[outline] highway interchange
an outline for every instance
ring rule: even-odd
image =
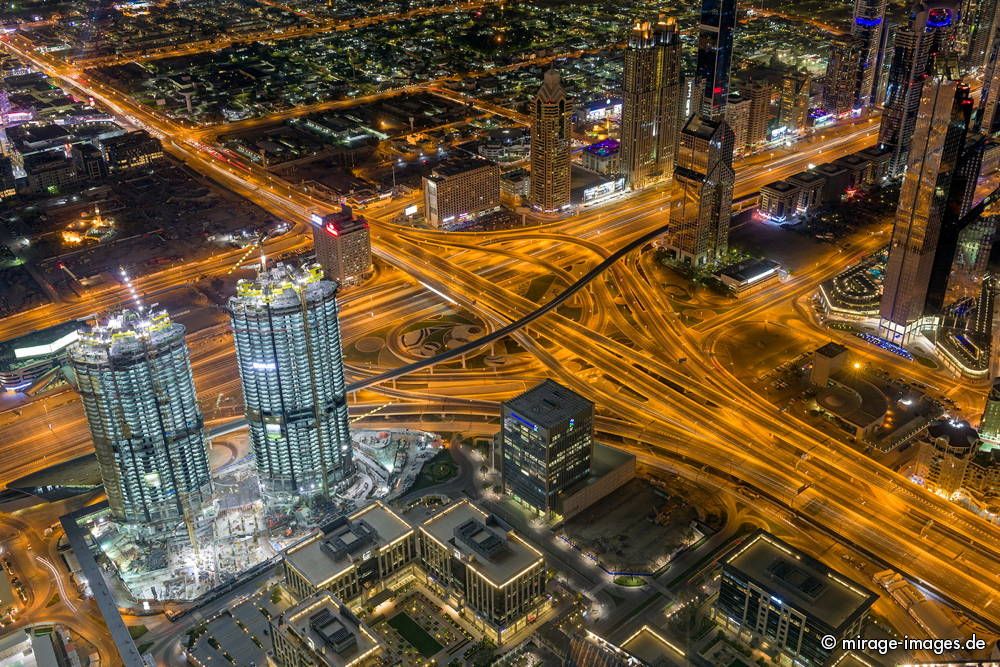
[[[451,368],[409,376],[356,393],[352,412],[359,415],[392,401],[397,413],[427,414],[438,400],[451,416],[476,421],[489,412],[484,406],[546,375],[594,399],[602,416],[598,430],[648,458],[683,461],[742,484],[780,502],[813,525],[826,526],[844,542],[913,578],[990,627],[1000,627],[996,598],[1000,583],[1000,530],[866,458],[838,440],[788,416],[745,385],[712,352],[719,333],[775,309],[787,309],[822,282],[886,241],[881,235],[865,235],[829,252],[826,260],[692,328],[682,325],[647,269],[648,252],[636,251],[611,267],[563,307],[511,335],[534,359],[494,371],[485,379],[477,372]],[[344,328],[349,339],[377,326],[450,311],[455,304],[479,318],[490,330],[521,319],[538,306],[523,296],[526,281],[550,271],[564,287],[620,247],[664,225],[669,193],[661,186],[569,218],[526,229],[505,232],[451,233],[402,227],[384,221],[407,201],[392,202],[372,220],[373,251],[389,268],[371,284],[345,293]],[[88,81],[71,67],[43,58],[13,37],[3,43],[63,83],[163,138],[166,150],[199,172],[297,225],[293,232],[266,244],[270,255],[308,247],[308,215],[315,210],[328,210],[331,204],[251,168],[235,168],[201,141],[200,133],[160,117],[111,90]],[[79,405],[69,393],[26,404],[16,416],[0,413],[0,467],[4,483],[33,470],[86,453],[89,445]],[[831,131],[811,146],[738,165],[737,198],[766,183],[873,144],[877,123],[866,122]],[[236,400],[238,385],[229,339],[223,328],[192,342],[196,380],[203,403],[225,394]],[[40,308],[0,322],[0,339],[70,319],[105,310],[121,303],[125,291],[113,286],[90,291],[84,300]],[[143,293],[167,296],[202,277],[226,274],[242,253],[233,251],[140,278]],[[961,384],[919,368],[912,372],[940,383]],[[348,370],[360,381],[377,370],[356,365]],[[886,360],[869,349],[865,355]]]

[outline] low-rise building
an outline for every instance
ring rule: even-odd
[[[777,283],[781,278],[781,266],[776,262],[765,259],[750,259],[722,270],[718,275],[719,280],[738,298],[744,298],[761,291]]]
[[[804,171],[789,177],[786,181],[798,188],[799,196],[797,207],[798,214],[805,215],[813,211],[823,204],[823,192],[826,181],[824,177],[812,171]]]
[[[720,588],[716,605],[717,619],[747,639],[762,640],[773,650],[796,663],[817,667],[827,665],[842,652],[836,646],[827,648],[821,640],[826,634],[841,638],[859,636],[877,595],[774,536],[760,529],[723,561]]]
[[[366,598],[386,588],[417,558],[418,550],[415,531],[410,525],[381,502],[375,502],[348,516],[340,518],[321,528],[313,538],[287,551],[282,566],[289,590],[301,600],[323,590],[330,591],[340,600],[351,602],[359,598]]]
[[[495,516],[482,511],[465,499],[453,504],[420,526],[422,562],[428,576],[428,582],[450,601],[471,611],[475,625],[499,644],[535,618],[545,599],[545,568],[542,554],[521,538],[507,525]]]
[[[433,227],[453,226],[471,222],[483,216],[500,210],[500,170],[496,163],[482,159],[448,159],[435,166],[428,175],[423,178],[424,208],[426,222]]]
[[[101,143],[101,150],[108,168],[113,173],[147,165],[163,157],[162,145],[159,140],[143,130],[138,130],[105,139]]]
[[[383,648],[374,633],[333,596],[327,591],[319,591],[270,621],[272,650],[267,658],[279,667],[368,667],[379,664],[378,657]]]
[[[512,197],[527,197],[530,192],[530,175],[528,171],[524,169],[517,169],[504,173],[501,178],[501,192]]]
[[[24,157],[24,170],[27,177],[20,182],[22,193],[35,195],[44,194],[56,194],[64,187],[75,183],[79,180],[73,160],[65,155],[64,151],[49,151],[29,155]]]
[[[603,175],[617,175],[620,171],[620,146],[617,139],[606,139],[588,146],[583,151],[583,164],[585,168]]]
[[[800,197],[800,190],[794,183],[782,180],[765,185],[761,189],[758,210],[762,217],[777,222],[783,222],[797,215]]]

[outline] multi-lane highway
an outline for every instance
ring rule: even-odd
[[[850,253],[831,251],[829,260],[708,323],[699,331],[683,326],[633,257],[619,263],[587,291],[589,310],[576,315],[558,309],[513,336],[557,379],[594,399],[602,411],[622,420],[615,435],[636,442],[635,447],[653,456],[678,457],[722,471],[781,501],[816,524],[828,525],[845,541],[904,572],[995,628],[1000,626],[1000,614],[995,605],[1000,583],[1000,530],[940,498],[926,492],[836,440],[783,413],[738,381],[703,347],[707,333],[754,315],[761,304],[798,297],[881,241],[873,238],[858,241]],[[564,282],[637,237],[664,223],[670,194],[662,187],[645,191],[611,206],[589,210],[567,220],[522,232],[460,233],[414,230],[379,221],[371,226],[376,254],[417,284],[427,285],[496,327],[523,317],[536,307],[509,280],[520,273],[561,266]],[[188,164],[275,213],[300,223],[322,202],[288,184],[266,180],[258,171],[238,169],[220,160],[182,129],[104,88],[93,88],[28,52],[37,65],[163,137],[169,151]],[[873,122],[831,130],[813,146],[776,154],[771,161],[745,164],[738,174],[737,193],[750,193],[770,181],[872,144],[876,128]],[[201,266],[149,278],[165,284],[205,272]]]

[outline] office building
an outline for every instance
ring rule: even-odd
[[[662,18],[655,24],[644,22],[636,23],[630,34],[624,56],[623,100],[621,126],[621,154],[622,172],[631,188],[640,189],[661,178],[668,178],[672,175],[681,83],[680,67],[681,59],[679,31],[675,20]]]
[[[886,0],[855,0],[855,8],[851,30],[852,40],[856,46],[858,56],[855,62],[854,75],[848,80],[853,81],[854,97],[853,108],[862,109],[875,105],[884,51],[884,43],[883,35],[885,28]]]
[[[783,222],[797,215],[800,196],[800,189],[794,184],[784,180],[771,183],[762,187],[760,193],[760,202],[757,210],[763,218],[777,222]]]
[[[734,138],[734,154],[744,154],[750,151],[749,135],[752,100],[738,93],[731,93],[729,98],[724,116],[727,124],[731,128]]]
[[[823,648],[821,641],[823,636],[855,637],[860,635],[877,595],[763,530],[759,530],[723,561],[716,611],[720,622],[747,638],[763,641],[786,658],[801,664],[818,667],[827,665],[842,652],[836,648]]]
[[[570,154],[572,137],[570,120],[572,107],[560,82],[559,74],[554,68],[545,72],[543,82],[532,103],[531,189],[530,196],[531,206],[545,213],[555,213],[567,210],[570,206],[571,172]]]
[[[530,615],[537,614],[545,599],[545,569],[542,554],[519,536],[500,519],[479,509],[466,500],[460,500],[424,522],[419,528],[422,565],[428,576],[428,583],[444,597],[455,596],[472,612],[472,623],[499,645],[527,625]]]
[[[136,130],[120,135],[110,137],[101,141],[101,150],[108,169],[112,172],[118,172],[147,165],[163,157],[161,142],[144,130]]]
[[[238,281],[236,294],[228,302],[253,451],[263,496],[270,502],[287,503],[317,494],[330,495],[336,486],[349,477],[353,467],[337,301],[338,284],[324,279],[320,265],[299,269],[280,264],[268,270],[261,270],[256,279]]]
[[[751,85],[750,92],[751,104],[748,125],[748,148],[752,150],[757,148],[769,140],[768,130],[771,117],[770,111],[772,90],[771,86],[765,82],[755,82]]]
[[[804,132],[807,128],[807,121],[809,113],[810,92],[812,80],[807,71],[802,70],[789,73],[783,77],[782,82],[781,102],[779,123],[783,126],[788,133]]]
[[[966,135],[971,102],[968,96],[968,86],[936,76],[925,85],[912,143],[911,159],[903,182],[891,240],[880,310],[880,336],[896,344],[908,344],[919,331],[933,325],[924,315],[931,315],[926,308],[951,182]]]
[[[953,48],[954,26],[959,17],[960,0],[943,0],[932,2],[915,2],[911,8],[910,21],[898,27],[894,39],[894,53],[889,73],[885,104],[879,135],[879,142],[893,151],[890,172],[895,177],[901,176],[909,161],[910,149],[922,96],[922,90],[929,75],[943,69]],[[935,66],[935,62],[942,63],[941,69]]]
[[[91,434],[112,517],[119,522],[147,534],[170,531],[186,523],[190,528],[202,505],[210,500],[211,488],[203,417],[198,405],[183,326],[172,321],[165,311],[125,310],[81,333],[69,349],[69,358]]]
[[[558,495],[589,475],[593,450],[593,404],[581,396],[551,380],[547,380],[530,390],[502,404],[502,421],[501,470],[503,489],[537,512],[548,515],[558,509]]]
[[[736,23],[736,0],[702,0],[698,39],[697,76],[702,85],[702,95],[700,114],[707,120],[719,120],[723,118],[730,90],[730,76],[733,46],[733,34]]]
[[[267,661],[281,667],[373,667],[383,663],[380,659],[383,648],[375,634],[345,606],[328,592],[323,591],[295,605],[276,617],[268,618],[270,639],[273,649]]]
[[[985,404],[984,410],[979,427],[979,432],[980,436],[983,441],[995,446],[1000,445],[1000,378],[995,378]]]
[[[822,87],[823,106],[826,112],[839,117],[848,115],[855,109],[858,98],[858,89],[855,78],[859,70],[859,63],[862,57],[862,46],[859,40],[851,38],[835,40],[831,46],[831,53]]]
[[[695,116],[690,119],[681,132],[675,169],[675,180],[680,190],[680,197],[671,205],[670,216],[671,227],[667,234],[666,244],[677,260],[699,266],[716,263],[724,259],[728,251],[728,239],[735,174],[733,168],[734,134],[725,121],[715,121]]]
[[[341,517],[325,525],[311,537],[286,551],[282,566],[286,587],[300,601],[325,591],[341,600],[352,603],[359,599],[375,595],[392,586],[406,574],[406,569],[418,559],[419,549],[415,531],[409,524],[381,502],[377,501],[347,516]]]
[[[317,260],[328,279],[347,284],[358,282],[372,272],[372,257],[369,224],[363,216],[355,216],[351,208],[344,205],[340,212],[322,216],[313,213],[311,220],[312,224],[313,244]]]
[[[456,227],[473,222],[483,216],[500,210],[500,168],[495,162],[479,158],[449,158],[436,165],[429,174],[423,177],[423,188],[425,221],[434,228],[445,227]]]

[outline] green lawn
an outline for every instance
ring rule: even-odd
[[[130,635],[133,640],[140,638],[148,632],[148,628],[144,625],[132,625],[127,627]]]
[[[443,648],[441,644],[403,611],[389,619],[388,624],[392,627],[424,657],[428,658],[434,655]]]
[[[454,477],[458,471],[458,467],[451,455],[449,449],[442,449],[431,459],[424,464],[411,490],[416,490],[432,486],[446,481]]]

